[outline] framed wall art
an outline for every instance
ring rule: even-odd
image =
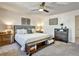
[[[26,18],[22,17],[21,20],[21,24],[24,25],[30,25],[30,21],[31,23],[30,18]]]
[[[49,25],[57,25],[58,23],[58,18],[50,18],[49,21]]]

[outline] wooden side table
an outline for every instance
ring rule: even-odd
[[[38,33],[43,33],[43,31],[35,31]]]

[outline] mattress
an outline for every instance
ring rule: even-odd
[[[49,37],[49,35],[48,34],[40,33],[33,33],[31,34],[15,34],[15,39],[21,46],[21,50],[25,50],[25,44],[36,41],[44,39]]]

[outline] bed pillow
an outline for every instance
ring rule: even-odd
[[[34,29],[27,29],[27,33],[29,34],[36,33],[36,30]]]
[[[36,33],[36,30],[34,29],[31,30],[33,31],[31,32]]]
[[[20,34],[27,34],[27,30],[25,29],[19,29],[15,31],[17,32],[15,33]]]
[[[31,29],[27,29],[27,33],[29,34],[33,33]]]

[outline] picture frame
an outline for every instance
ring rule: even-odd
[[[21,24],[24,25],[30,25],[30,21],[31,23],[30,18],[27,18],[23,17],[21,19]]]
[[[50,18],[49,21],[49,25],[57,25],[58,23],[58,18]]]

